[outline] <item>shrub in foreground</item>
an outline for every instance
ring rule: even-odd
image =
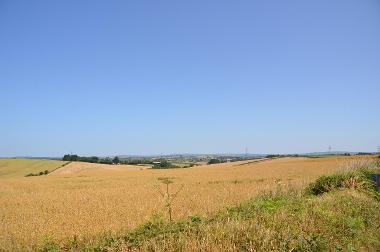
[[[349,188],[364,191],[372,191],[375,189],[375,185],[369,179],[369,172],[362,170],[358,170],[360,171],[355,171],[351,172],[336,174],[326,176],[322,176],[315,181],[315,182],[310,184],[306,189],[307,193],[314,195],[318,195],[338,189]]]

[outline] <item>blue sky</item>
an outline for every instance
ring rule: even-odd
[[[0,156],[36,155],[41,156],[59,156],[70,152],[85,155],[196,153],[243,153],[246,146],[250,153],[286,153],[324,151],[331,145],[333,150],[362,151],[375,151],[380,142],[380,2],[376,0],[264,1],[16,1],[0,0]]]

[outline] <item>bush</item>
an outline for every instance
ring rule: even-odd
[[[46,175],[50,172],[47,170],[43,171],[38,172],[40,173],[30,173],[24,176],[26,177],[35,176],[39,176]]]
[[[76,155],[67,154],[61,159],[64,161],[77,161],[84,162],[95,163],[99,163],[99,158],[95,156],[87,157],[83,157]]]
[[[120,161],[119,157],[115,156],[117,157],[114,157],[113,161],[112,159],[113,164],[119,164],[120,162]]]
[[[112,164],[112,160],[111,159],[107,157],[107,158],[102,159],[101,158],[99,162],[102,164]]]
[[[331,175],[326,176],[322,176],[315,181],[315,182],[310,184],[306,189],[306,193],[313,195],[319,195],[337,189],[349,188],[354,189],[365,191],[374,191],[375,187],[372,181],[369,179],[368,172],[363,170],[358,170],[360,171],[356,171]]]
[[[79,157],[78,155],[73,155],[68,154],[64,155],[64,156],[62,160],[65,161],[78,161]]]
[[[154,162],[148,159],[129,159],[127,160],[122,161],[123,164],[135,165],[144,164],[151,164]]]
[[[163,160],[159,163],[153,164],[155,165],[151,168],[156,169],[166,169],[175,168],[179,168],[178,166],[174,165],[171,163],[165,160]]]
[[[278,154],[270,154],[265,157],[267,158],[275,158],[282,157]]]
[[[219,159],[210,159],[208,163],[209,164],[216,164],[221,163],[223,162]]]
[[[80,157],[76,160],[82,162],[97,163],[99,162],[99,158],[95,156],[91,156],[93,157]]]

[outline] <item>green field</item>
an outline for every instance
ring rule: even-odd
[[[50,172],[58,168],[67,163],[66,161],[48,160],[27,159],[25,158],[4,158],[0,160],[0,177],[6,178],[19,177],[23,177],[30,173],[38,173],[42,171],[48,170]]]

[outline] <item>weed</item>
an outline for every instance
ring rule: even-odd
[[[173,202],[177,196],[179,192],[183,189],[183,185],[174,193],[170,193],[169,186],[170,184],[174,183],[173,180],[173,178],[165,177],[164,178],[160,178],[157,180],[159,180],[166,186],[166,190],[164,191],[162,191],[158,186],[157,188],[159,193],[162,197],[165,202],[165,205],[168,211],[169,220],[171,223],[172,219],[172,206]]]

